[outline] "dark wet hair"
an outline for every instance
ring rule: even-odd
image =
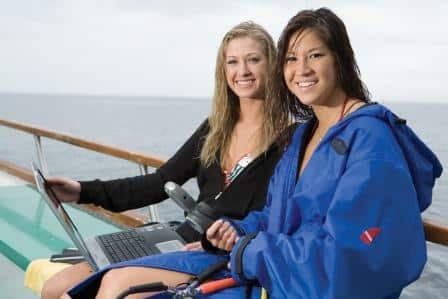
[[[291,113],[298,120],[306,120],[313,116],[312,109],[308,106],[304,105],[300,101],[293,93],[288,90],[283,74],[283,70],[285,62],[285,58],[290,38],[298,31],[311,30],[325,43],[334,56],[336,63],[336,67],[338,84],[347,95],[347,96],[359,99],[365,102],[369,102],[369,91],[361,80],[359,71],[345,26],[341,19],[330,10],[326,8],[320,8],[316,10],[303,10],[289,20],[280,37],[278,43],[278,59],[276,63],[275,76],[276,91],[283,101],[283,108]]]

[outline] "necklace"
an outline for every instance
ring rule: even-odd
[[[233,141],[227,153],[227,159],[226,157],[227,162],[232,162],[229,164],[233,165],[236,160],[237,162],[242,157],[246,155],[250,155],[253,151],[255,146],[253,143],[253,139],[257,136],[257,134],[262,126],[263,125],[259,125],[248,134],[248,136],[243,139],[244,135],[243,137],[238,135],[235,130],[232,135],[232,139]],[[237,153],[231,150],[236,148],[237,143],[240,147],[240,151],[237,150]],[[239,159],[237,160],[231,158],[238,157]],[[228,163],[223,163],[223,168],[225,168],[224,165]],[[242,144],[245,146],[241,147],[241,145]]]
[[[363,103],[359,100],[356,100],[350,104],[346,110],[343,115],[343,117],[345,117],[351,113],[353,112],[351,110],[358,104]]]
[[[348,96],[346,96],[346,97],[341,108],[338,120],[337,119],[336,123],[342,120],[344,117],[346,113],[345,109],[348,101]],[[314,134],[317,138],[319,144],[320,143],[325,135],[328,129],[323,132],[324,133],[318,134],[316,133],[318,126],[318,121],[316,121],[316,122],[313,129],[313,136]],[[347,111],[347,112],[350,111],[356,102],[353,105],[352,103]]]
[[[341,121],[345,114],[344,112],[345,112],[346,105],[348,101],[348,98],[347,95],[344,101],[341,109],[340,114],[338,121],[338,122]],[[352,105],[350,108],[351,110]]]
[[[261,127],[261,125],[258,126],[250,132],[250,134],[245,138],[243,143],[247,144],[256,136],[259,131]],[[236,143],[239,143],[237,142],[244,139],[235,131],[233,135],[233,138]]]

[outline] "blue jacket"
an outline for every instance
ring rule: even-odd
[[[326,298],[363,299],[398,298],[403,288],[418,278],[426,262],[426,245],[420,212],[430,205],[435,178],[441,175],[442,167],[437,158],[409,128],[404,122],[382,105],[372,104],[359,109],[332,127],[321,141],[300,177],[296,180],[299,152],[303,135],[310,123],[306,123],[297,129],[288,148],[277,166],[269,186],[267,203],[263,211],[250,213],[244,220],[231,222],[242,236],[231,251],[231,271],[234,278],[242,283],[255,280],[264,287],[272,298],[292,298],[321,299]]]

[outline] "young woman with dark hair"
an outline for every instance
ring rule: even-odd
[[[288,148],[277,166],[269,186],[267,204],[262,212],[252,212],[243,220],[219,220],[208,229],[207,236],[212,245],[230,252],[230,266],[232,278],[241,283],[256,282],[266,289],[271,298],[343,299],[358,298],[386,299],[398,298],[403,288],[418,278],[426,262],[426,245],[420,213],[430,205],[434,180],[441,175],[442,167],[437,158],[403,121],[382,105],[370,102],[368,92],[362,83],[351,45],[343,22],[330,9],[303,10],[289,21],[280,38],[278,45],[278,59],[275,80],[278,92],[284,100],[284,111],[293,111],[293,115],[303,123],[291,136]],[[237,234],[236,244],[228,244],[225,236]]]

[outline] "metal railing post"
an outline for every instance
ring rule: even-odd
[[[148,212],[150,219],[151,222],[159,222],[159,217],[158,210],[156,204],[154,204],[148,206]],[[140,174],[143,175],[148,174],[148,168],[146,165],[140,164],[139,165]]]
[[[35,144],[38,162],[40,168],[44,175],[48,175],[48,169],[46,161],[43,153],[41,140],[40,136],[36,135],[33,135]],[[45,201],[41,200],[36,211],[35,219],[36,223],[37,226],[40,227],[41,223],[43,217],[42,216],[44,209],[44,202]]]
[[[39,165],[44,175],[48,175],[48,169],[47,165],[43,152],[42,147],[41,140],[40,136],[36,135],[34,135],[33,134],[35,143],[37,156]]]

